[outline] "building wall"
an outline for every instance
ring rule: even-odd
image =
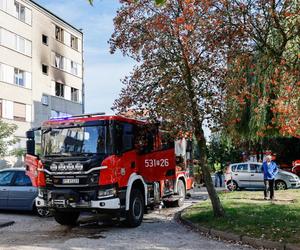
[[[15,0],[0,0],[0,110],[0,119],[18,126],[15,136],[19,137],[21,141],[16,147],[25,147],[25,132],[32,127],[36,127],[40,126],[42,122],[54,115],[69,114],[78,114],[83,112],[82,95],[83,78],[82,71],[82,64],[83,60],[82,49],[83,36],[81,32],[32,1],[28,0],[16,0],[20,5],[15,6]],[[57,82],[63,84],[64,96],[56,96],[57,92],[56,88]],[[63,29],[63,38],[61,42],[56,38],[57,34],[56,26]],[[42,64],[47,68],[47,73],[43,72]],[[18,117],[19,114],[24,112],[25,106],[25,112],[24,117]],[[47,37],[47,44],[43,39],[43,35]],[[77,49],[71,47],[75,45],[78,44]],[[15,12],[18,6],[19,13]],[[71,93],[73,90],[73,101]],[[73,36],[73,43],[70,42]],[[17,77],[19,72],[21,77]]]

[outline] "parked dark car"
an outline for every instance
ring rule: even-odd
[[[44,209],[37,209],[35,206],[35,200],[38,194],[37,188],[32,186],[31,180],[25,173],[25,169],[5,169],[0,171],[0,209],[9,210],[17,210],[32,211],[36,212],[39,216],[43,217],[49,215],[49,211]]]

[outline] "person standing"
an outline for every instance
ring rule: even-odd
[[[271,155],[267,155],[266,157],[266,161],[265,162],[264,161],[262,166],[264,175],[264,183],[265,187],[264,192],[264,199],[267,199],[270,192],[270,199],[273,200],[274,198],[274,190],[275,178],[278,172],[278,167],[274,161],[272,161],[272,157]]]
[[[222,188],[222,178],[223,174],[222,167],[220,162],[215,162],[214,166],[215,172],[215,187],[217,187],[218,185],[218,181],[219,183],[220,188],[221,186]]]

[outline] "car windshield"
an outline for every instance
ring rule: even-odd
[[[56,155],[61,155],[68,154],[66,155],[95,154],[110,154],[112,150],[112,135],[107,126],[102,125],[100,126],[83,126],[79,127],[57,128],[51,128],[44,130],[43,137],[43,152],[45,156]]]

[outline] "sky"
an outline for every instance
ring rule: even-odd
[[[116,15],[116,12],[120,5],[118,0],[95,0],[94,6],[90,6],[86,0],[34,0],[38,3],[74,26],[79,29],[83,29],[84,37],[84,66],[85,70],[84,74],[85,90],[86,97],[85,104],[85,113],[98,112],[104,112],[112,114],[111,108],[114,101],[118,96],[122,87],[121,79],[130,73],[135,63],[129,58],[125,58],[120,52],[110,55],[108,41],[114,29],[113,23],[113,19]]]

